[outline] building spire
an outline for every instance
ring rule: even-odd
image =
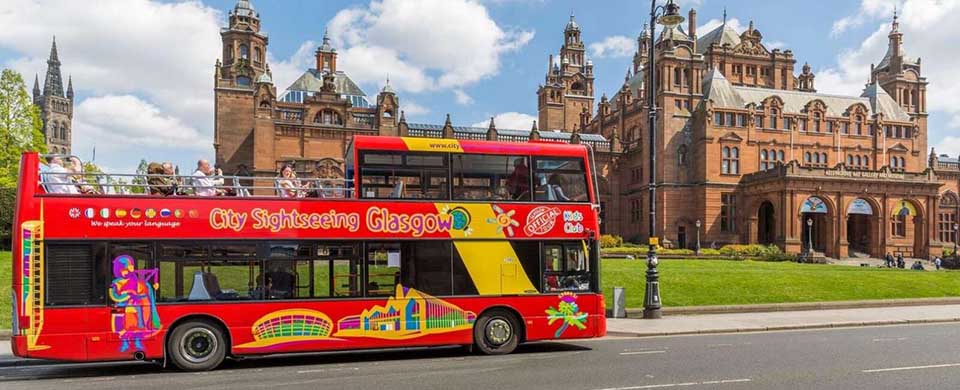
[[[58,58],[58,52],[54,35],[49,58],[47,62],[48,67],[44,84],[44,96],[55,96],[64,97],[64,91],[62,83],[62,78],[60,68],[60,62]]]
[[[33,89],[33,96],[35,101],[39,100],[39,99],[41,92],[40,88],[39,83],[38,75],[35,74],[35,81]]]
[[[72,75],[68,77],[68,86],[66,94],[66,97],[71,100],[73,100],[74,96],[74,92],[72,82]]]
[[[727,11],[725,6],[723,9],[723,20],[722,24],[724,28],[726,26],[727,18]]]

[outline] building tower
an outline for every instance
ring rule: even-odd
[[[266,57],[268,38],[261,30],[261,20],[249,0],[238,0],[233,9],[228,14],[228,26],[221,29],[222,51],[222,60],[217,61],[215,67],[215,112],[214,147],[217,157],[216,164],[229,172],[250,168],[253,155],[253,136],[257,117],[262,121],[270,121],[272,100],[269,96],[273,88]]]
[[[899,29],[899,21],[895,12],[888,37],[888,49],[879,64],[875,66],[871,65],[871,75],[870,84],[876,83],[886,91],[914,120],[916,128],[915,134],[919,132],[925,132],[927,128],[926,89],[928,83],[921,71],[921,59],[908,57],[903,48],[903,34]],[[926,143],[926,133],[916,139],[922,143],[915,148],[925,154],[927,152]],[[919,161],[926,161],[925,155]]]
[[[223,61],[220,66],[221,78],[232,81],[237,87],[251,87],[253,83],[262,73],[266,72],[266,54],[268,39],[261,31],[259,15],[254,9],[249,0],[238,0],[233,10],[229,12],[228,27],[221,31],[223,53],[222,55]]]
[[[538,112],[539,122],[545,130],[558,130],[573,131],[581,123],[581,117],[585,111],[591,118],[593,113],[594,89],[593,63],[585,57],[585,47],[581,39],[581,31],[572,14],[564,30],[564,43],[560,49],[559,64],[555,63],[550,54],[545,83],[538,88]]]
[[[64,90],[56,42],[54,38],[47,64],[48,66],[42,91],[36,76],[33,91],[33,102],[39,107],[43,124],[43,132],[49,153],[64,154],[71,154],[72,134],[72,122],[74,95],[71,77],[65,94]]]

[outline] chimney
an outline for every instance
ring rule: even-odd
[[[697,13],[695,9],[691,8],[688,14],[688,33],[691,39],[695,42],[696,40],[696,30],[697,22],[696,17]]]

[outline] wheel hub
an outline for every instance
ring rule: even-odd
[[[509,322],[501,318],[495,318],[488,322],[485,331],[485,335],[488,342],[496,346],[502,345],[508,342],[512,336],[512,328]]]

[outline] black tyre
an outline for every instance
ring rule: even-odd
[[[514,314],[508,311],[500,309],[494,309],[483,314],[477,321],[474,326],[473,337],[474,335],[474,344],[481,353],[488,355],[499,355],[511,353],[518,346],[520,338],[519,332],[521,331],[520,323]]]
[[[167,340],[166,351],[168,358],[180,369],[186,371],[206,371],[214,369],[221,364],[225,357],[228,346],[222,331],[219,327],[207,321],[197,320],[191,320],[177,326]]]

